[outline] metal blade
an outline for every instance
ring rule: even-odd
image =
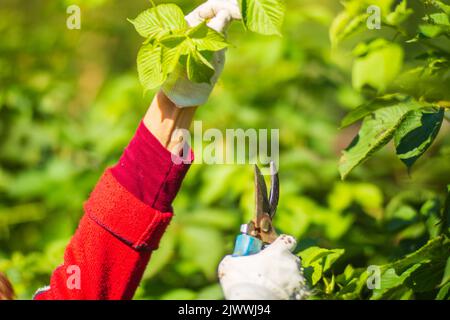
[[[257,165],[255,165],[255,201],[256,217],[259,218],[265,213],[269,214],[270,206],[268,201],[267,190],[267,189],[264,178],[259,169]]]
[[[277,207],[279,199],[279,181],[278,172],[275,167],[275,165],[273,161],[270,162],[271,178],[271,186],[269,204],[270,209],[269,210],[269,215],[273,218],[276,212]]]

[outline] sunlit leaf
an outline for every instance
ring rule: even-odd
[[[410,16],[412,15],[414,11],[410,8],[407,7],[407,0],[402,0],[395,8],[393,12],[389,13],[386,17],[386,21],[391,25],[397,26],[403,22]]]
[[[138,71],[139,79],[145,90],[149,90],[159,86],[163,83],[166,78],[163,72],[162,61],[162,47],[156,47],[151,44],[146,45],[142,46],[138,53],[137,60]]]
[[[394,268],[390,268],[384,272],[381,276],[380,283],[380,289],[374,289],[371,299],[374,300],[378,299],[382,299],[388,294],[393,294],[389,291],[400,287],[400,291],[404,288],[401,288],[406,278],[407,278],[416,270],[422,265],[418,263],[414,265],[410,268],[399,275],[396,272]]]
[[[353,65],[352,76],[352,81],[354,88],[360,90],[367,86],[375,89],[379,92],[384,92],[401,71],[403,64],[404,53],[402,47],[397,44],[382,41],[382,45],[375,47],[365,55],[357,58],[356,59]]]
[[[243,21],[247,28],[251,31],[267,35],[281,35],[281,29],[284,17],[285,9],[284,3],[280,0],[239,0],[242,14]]]
[[[134,25],[137,32],[144,38],[158,38],[171,32],[169,31],[183,30],[187,28],[187,23],[184,18],[184,14],[178,6],[174,4],[162,4],[155,7],[145,10],[134,19],[128,19]]]
[[[381,96],[369,102],[358,107],[347,114],[341,123],[341,127],[346,127],[362,119],[368,115],[379,109],[388,107],[399,106],[406,107],[410,110],[415,110],[428,106],[418,102],[413,98],[408,96],[395,94],[391,94],[389,95]]]

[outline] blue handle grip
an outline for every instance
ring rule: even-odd
[[[250,236],[246,234],[240,234],[236,239],[235,246],[233,254],[233,256],[248,256],[254,254],[255,254],[261,251],[263,245],[262,241],[254,237]]]

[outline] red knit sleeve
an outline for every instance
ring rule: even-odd
[[[39,290],[35,295],[36,300],[59,299],[132,299],[153,250],[157,249],[160,239],[172,217],[171,202],[177,193],[189,165],[185,164],[176,165],[171,160],[170,153],[141,125],[136,134],[116,167],[105,171],[84,206],[85,213],[75,233],[65,251],[63,264],[54,271],[51,277],[49,286]]]

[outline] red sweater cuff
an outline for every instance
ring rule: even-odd
[[[91,219],[115,236],[127,244],[138,250],[154,250],[158,247],[160,239],[171,219],[173,215],[171,212],[161,212],[149,206],[138,199],[124,188],[114,177],[111,173],[111,170],[107,170],[103,175],[94,189],[85,205],[85,212]]]
[[[132,194],[146,204],[157,210],[165,212],[172,211],[171,205],[181,185],[181,183],[191,164],[193,159],[193,153],[190,149],[188,159],[182,159],[168,151],[147,128],[141,120],[141,122],[136,133],[121,157],[117,165],[113,167],[111,171],[115,178]]]

